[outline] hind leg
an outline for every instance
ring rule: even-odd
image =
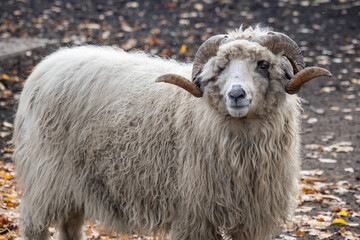
[[[81,211],[81,213],[74,214],[67,219],[61,222],[59,228],[59,240],[80,240],[85,239],[85,236],[83,230],[84,219],[84,215]]]

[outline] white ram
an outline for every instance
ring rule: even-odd
[[[49,239],[48,226],[55,223],[59,227],[60,239],[81,239],[84,219],[97,220],[108,229],[123,234],[169,233],[171,240],[220,240],[222,231],[234,239],[264,239],[272,235],[287,218],[295,201],[300,163],[299,156],[299,110],[299,98],[294,94],[305,81],[320,75],[331,75],[326,70],[314,67],[305,69],[299,47],[286,35],[259,28],[248,28],[210,38],[199,48],[193,65],[152,57],[140,52],[130,53],[106,47],[86,46],[60,50],[43,60],[28,78],[21,95],[15,122],[14,143],[18,182],[23,191],[20,207],[21,217],[21,233],[23,239]],[[155,83],[155,79],[176,84],[187,91],[169,84]]]

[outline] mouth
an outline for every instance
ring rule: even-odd
[[[249,110],[250,106],[251,105],[242,105],[240,106],[227,106],[227,109],[229,113],[232,117],[236,117],[240,118],[245,117]]]
[[[228,101],[227,102],[227,109],[229,113],[232,117],[235,117],[240,118],[245,117],[248,112],[250,108],[250,106],[251,100],[244,100],[240,102]]]
[[[233,102],[235,103],[230,103],[228,106],[232,108],[240,108],[247,107],[251,104],[248,102],[244,102],[238,103],[240,102]]]

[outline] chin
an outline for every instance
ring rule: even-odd
[[[247,106],[243,107],[227,107],[227,109],[229,113],[232,117],[238,118],[242,118],[246,117],[246,116],[249,111],[249,107]]]

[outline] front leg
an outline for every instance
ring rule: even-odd
[[[170,240],[221,240],[223,239],[219,230],[216,226],[212,225],[208,220],[202,219],[194,220],[194,219],[190,222],[176,219],[172,224],[171,229],[170,236]]]
[[[226,235],[230,237],[231,239],[232,240],[269,240],[274,238],[268,237],[271,236],[270,231],[264,231],[264,229],[260,226],[252,228],[249,228],[251,227],[244,225],[240,225],[239,228],[231,230],[226,230]]]

